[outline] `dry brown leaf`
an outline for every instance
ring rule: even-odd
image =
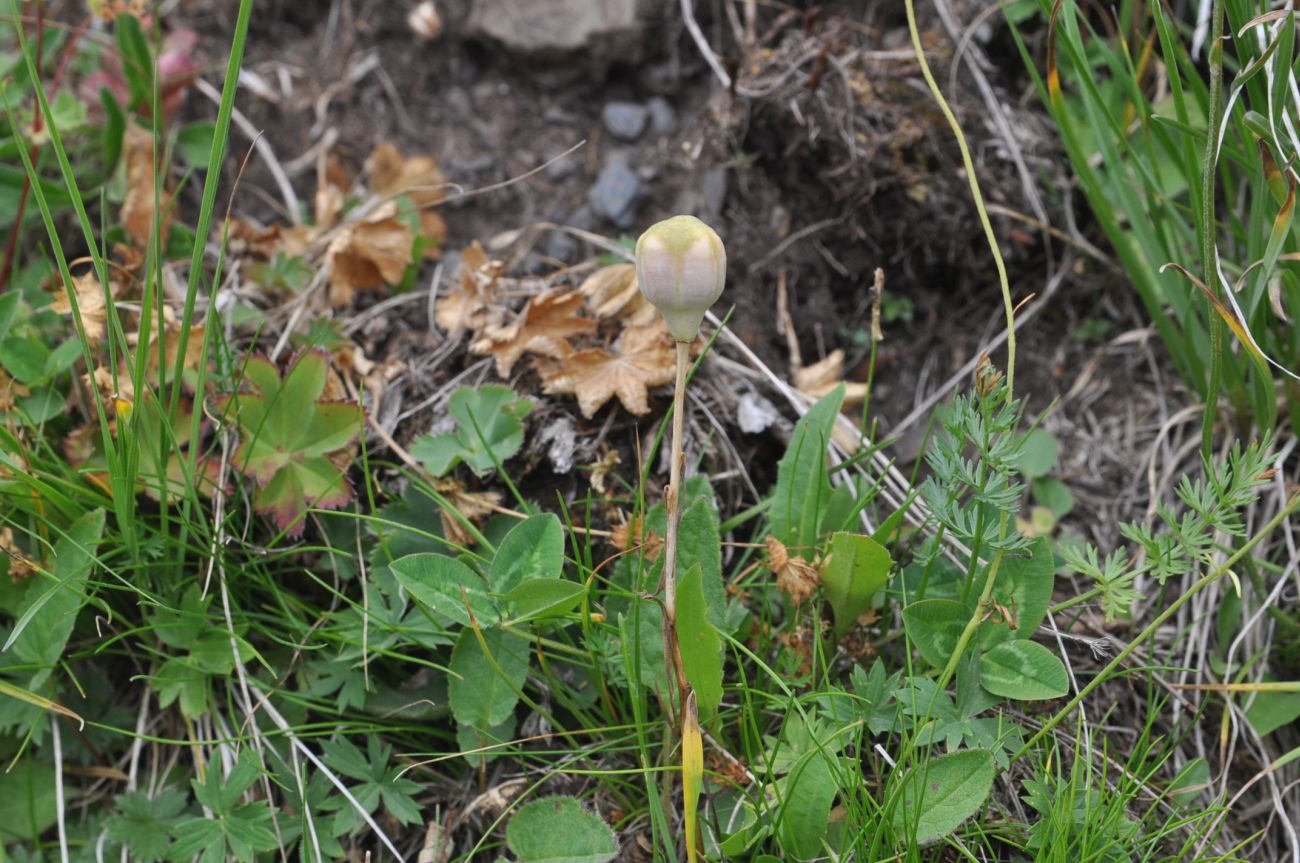
[[[629,328],[624,332],[617,355],[600,348],[581,351],[564,358],[559,368],[544,376],[544,388],[547,393],[576,395],[583,416],[590,418],[610,399],[616,395],[627,410],[637,415],[648,413],[648,388],[671,382],[675,376],[675,353],[672,340],[661,322],[650,326]]]
[[[644,518],[627,519],[624,515],[625,520],[612,526],[609,539],[610,544],[620,551],[625,552],[639,548],[647,561],[652,562],[657,559],[662,547],[663,539],[658,534],[644,529]]]
[[[92,345],[96,345],[103,339],[107,329],[107,312],[105,296],[99,280],[92,269],[81,276],[73,276],[73,286],[77,304],[88,342]],[[49,309],[59,314],[71,314],[72,305],[66,287],[55,292]]]
[[[0,368],[0,411],[12,410],[15,406],[17,398],[24,397],[30,394],[29,388],[16,381],[4,370]]]
[[[197,372],[202,355],[205,336],[205,327],[199,326],[190,329],[186,344],[182,371]],[[180,347],[181,331],[178,327],[164,333],[163,361],[169,374],[176,368]],[[156,335],[151,341],[148,357],[148,372],[152,381],[160,381],[159,372],[159,363],[158,340]]]
[[[127,127],[123,144],[123,156],[126,167],[127,189],[121,212],[121,221],[127,234],[138,248],[147,248],[153,231],[155,218],[155,203],[162,207],[162,216],[160,227],[161,245],[165,246],[167,234],[172,215],[172,196],[164,191],[156,203],[156,175],[152,133],[131,122]]]
[[[314,235],[314,229],[303,226],[288,226],[276,223],[263,228],[239,219],[232,219],[229,224],[229,237],[231,251],[236,254],[245,254],[261,260],[271,261],[278,253],[292,257],[304,255]]]
[[[453,478],[431,478],[432,485],[451,505],[454,510],[471,522],[476,522],[499,510],[500,494],[494,491],[471,492],[463,484]],[[476,538],[471,535],[459,519],[443,510],[440,515],[445,538],[451,543],[461,546],[470,546],[476,542]]]
[[[331,154],[317,163],[317,187],[314,200],[315,227],[319,231],[334,225],[342,213],[350,184],[346,169],[335,155]]]
[[[442,200],[447,182],[434,159],[424,155],[405,157],[389,142],[381,142],[373,149],[368,162],[373,193],[386,197],[405,194],[419,208]]]
[[[458,333],[467,327],[474,330],[480,330],[489,324],[500,312],[495,303],[497,284],[505,268],[502,262],[490,259],[479,243],[475,242],[464,250],[456,287],[447,295],[438,299],[435,306],[435,318],[437,325],[449,334]]]
[[[385,197],[405,195],[420,212],[420,235],[431,241],[422,251],[423,258],[434,260],[440,258],[446,235],[446,225],[443,217],[429,208],[443,199],[447,181],[433,158],[425,155],[405,157],[391,143],[381,142],[372,152],[368,162],[373,193]]]
[[[776,583],[779,590],[789,595],[797,609],[805,599],[812,595],[821,582],[820,574],[812,564],[800,557],[790,555],[786,546],[774,537],[768,535],[766,542],[769,559],[768,567],[777,576]]]
[[[868,389],[865,383],[843,381],[844,351],[836,349],[819,362],[796,371],[794,377],[795,387],[812,397],[819,398],[825,395],[841,382],[845,383],[844,405],[861,403],[866,396]]]
[[[621,457],[616,449],[610,449],[602,458],[589,466],[591,470],[590,483],[593,489],[599,494],[604,494],[606,490],[606,480],[613,470],[621,461]]]
[[[382,208],[372,218],[346,227],[330,244],[326,254],[330,267],[330,305],[336,308],[349,305],[358,291],[379,290],[400,282],[410,262],[414,236],[408,225],[391,216],[391,208]]]
[[[25,554],[17,544],[11,527],[6,526],[0,529],[0,552],[10,560],[8,570],[11,581],[16,583],[35,573],[39,569],[34,561]]]
[[[116,409],[116,404],[120,401],[128,403],[134,402],[135,395],[131,376],[124,370],[119,373],[115,384],[112,372],[107,366],[102,366],[95,368],[94,372],[83,376],[83,380],[88,387],[94,387],[98,392],[101,400],[110,416],[114,416]]]
[[[592,333],[596,325],[594,321],[574,314],[583,305],[583,296],[575,291],[563,294],[544,294],[531,299],[516,322],[507,325],[487,328],[482,336],[471,344],[471,352],[481,355],[494,354],[499,377],[507,378],[514,366],[524,353],[532,353],[561,360],[574,352],[567,337]]]
[[[633,325],[649,323],[653,320],[654,309],[639,291],[635,267],[631,262],[607,266],[597,270],[585,279],[578,289],[587,299],[587,309],[598,318],[605,319],[616,315],[626,319],[634,318]]]

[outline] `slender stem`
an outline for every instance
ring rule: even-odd
[[[998,547],[989,566],[985,582],[975,610],[960,636],[959,640],[938,680],[938,691],[943,690],[952,678],[969,644],[991,605],[993,590],[1004,554],[1004,550]],[[1005,538],[1008,522],[1008,515],[1004,512],[1001,517],[1000,537]]]
[[[1194,583],[1189,589],[1178,596],[1073,698],[1011,756],[1010,762],[1015,763],[1058,725],[1091,693],[1110,678],[1136,649],[1147,641],[1182,607],[1202,590],[1223,576],[1240,560],[1250,553],[1254,547],[1288,518],[1300,505],[1300,494],[1291,498],[1286,506],[1245,544],[1222,564]]]
[[[1218,135],[1222,102],[1222,80],[1224,13],[1222,0],[1212,0],[1211,38],[1208,55],[1210,75],[1207,116],[1207,138],[1202,169],[1201,238],[1202,277],[1207,286],[1214,285],[1215,279],[1217,250],[1215,237],[1216,183],[1215,169],[1219,146]],[[1202,427],[1202,454],[1208,460],[1211,456],[1219,393],[1222,386],[1224,324],[1211,306],[1207,304],[1211,354],[1209,382],[1205,395],[1205,408]]]
[[[672,421],[670,460],[670,482],[665,494],[665,505],[667,512],[667,525],[664,546],[664,625],[665,659],[674,672],[680,699],[685,700],[687,688],[676,638],[676,589],[677,585],[676,566],[680,516],[679,497],[685,458],[683,449],[684,407],[687,371],[689,367],[689,341],[676,341],[676,375]]]

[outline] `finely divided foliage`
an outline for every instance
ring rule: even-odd
[[[442,293],[417,294],[420,265],[442,255],[444,178],[435,160],[376,145],[360,180],[322,152],[314,205],[270,226],[234,219],[212,232],[251,1],[243,0],[216,122],[180,123],[175,93],[201,71],[128,3],[94,3],[113,44],[44,22],[53,5],[10,2],[14,41],[0,44],[0,147],[24,166],[0,171],[0,216],[23,240],[9,290],[0,299],[0,862],[407,859],[422,862],[608,863],[619,858],[682,861],[1221,861],[1249,855],[1232,832],[1254,815],[1234,798],[1256,784],[1286,801],[1300,749],[1285,750],[1300,696],[1282,669],[1299,662],[1296,619],[1281,602],[1295,566],[1262,545],[1296,507],[1295,498],[1261,518],[1261,495],[1278,481],[1273,434],[1225,447],[1153,504],[1154,519],[1118,526],[1127,547],[1099,550],[1061,472],[1070,454],[984,358],[971,388],[941,407],[911,483],[890,463],[893,443],[845,414],[869,383],[846,387],[834,354],[777,390],[801,408],[743,444],[771,465],[743,490],[717,453],[738,447],[713,398],[739,355],[704,316],[728,273],[720,236],[693,216],[650,229],[634,265],[607,260],[525,277],[474,242]],[[1222,266],[1242,290],[1235,321],[1272,354],[1296,357],[1294,340],[1274,325],[1292,306],[1292,167],[1294,19],[1231,0],[1210,5],[1231,23],[1240,66],[1221,135],[1203,139],[1213,99],[1163,6],[1122,3],[1119,18],[1154,28],[1131,45],[1093,34],[1077,3],[1046,4],[1054,62],[1043,88],[1089,200],[1184,376],[1214,405],[1222,389],[1240,427],[1277,423],[1270,367],[1198,341],[1228,309],[1154,279],[1152,268],[1221,230]],[[1190,641],[1227,743],[1247,737],[1270,757],[1234,763],[1184,745],[1191,693],[1157,678],[1167,642]],[[358,332],[414,297],[437,338],[428,364],[367,359]],[[1199,150],[1253,212],[1220,214],[1193,183]],[[68,61],[106,74],[91,103],[51,81]],[[413,412],[385,386],[429,374],[437,377]],[[1165,57],[1153,98],[1125,50]],[[1179,618],[1191,610],[1214,621],[1187,640]],[[1022,27],[1036,0],[1004,4]],[[1265,619],[1278,638],[1246,638]],[[709,384],[685,397],[689,374]]]

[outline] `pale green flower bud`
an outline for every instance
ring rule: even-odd
[[[705,313],[722,293],[726,274],[726,255],[722,241],[713,229],[694,216],[680,215],[654,224],[641,235],[636,247],[636,267],[640,291],[658,310],[664,319],[672,336],[680,342],[695,339]]]

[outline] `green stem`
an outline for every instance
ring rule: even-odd
[[[1211,15],[1211,35],[1208,60],[1210,76],[1207,112],[1207,139],[1202,167],[1201,236],[1201,261],[1204,284],[1212,290],[1217,281],[1215,226],[1216,195],[1215,170],[1219,140],[1220,113],[1222,109],[1222,77],[1224,12],[1222,0],[1214,0]],[[1219,393],[1222,386],[1223,362],[1224,323],[1207,300],[1211,356],[1209,381],[1205,396],[1205,408],[1202,427],[1202,456],[1208,460],[1213,452],[1213,436]]]
[[[983,198],[976,170],[967,141],[958,121],[934,78],[924,52],[917,23],[914,0],[905,0],[908,25],[914,52],[923,76],[941,111],[952,129],[962,157],[964,168],[975,206],[995,263],[1004,304],[1007,332],[1007,398],[1011,400],[1014,389],[1016,338],[1014,323],[1014,308],[1007,270]]]
[[[942,691],[951,680],[966,649],[991,605],[993,590],[1004,554],[1004,549],[997,549],[989,566],[987,576],[975,610],[962,632],[956,645],[938,680],[937,691]],[[1000,537],[1005,538],[1009,521],[1008,513],[1001,514]]]

